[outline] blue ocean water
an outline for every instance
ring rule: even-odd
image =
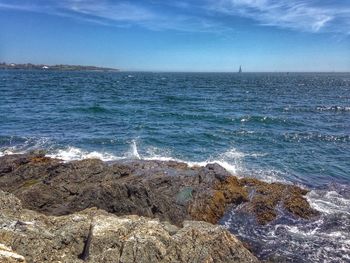
[[[323,239],[316,235],[322,244],[316,243],[316,247],[326,248],[335,235],[330,247],[336,247],[342,253],[334,255],[324,249],[316,254],[334,260],[328,262],[342,262],[344,253],[350,251],[350,221],[350,89],[350,73],[245,73],[241,74],[219,73],[209,73],[67,72],[37,71],[0,71],[0,155],[45,148],[49,155],[68,160],[95,157],[107,160],[114,160],[122,158],[173,159],[199,165],[217,161],[237,176],[252,176],[269,181],[281,181],[300,184],[313,190],[308,197],[313,205],[324,212],[321,225],[299,226],[299,222],[285,225],[288,229],[281,233],[283,237],[290,232],[289,241],[295,229],[306,232],[322,228],[329,215],[340,215],[339,220],[347,222],[346,229],[337,228]],[[259,230],[257,236],[269,235],[276,229]],[[345,241],[339,249],[336,231],[340,232]],[[229,227],[236,224],[228,214],[228,219],[223,224]],[[236,235],[244,236],[243,230],[239,233],[232,228]]]
[[[158,73],[47,72],[38,71],[0,71],[0,150],[22,151],[38,147],[47,149],[52,153],[71,149],[70,158],[80,150],[86,153],[95,152],[103,154],[105,158],[128,156],[131,147],[136,147],[139,155],[145,157],[166,157],[195,162],[221,160],[243,175],[274,177],[313,186],[326,184],[330,182],[350,183],[350,74],[318,74],[314,73],[294,74],[258,74]]]

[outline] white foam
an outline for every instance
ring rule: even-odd
[[[3,156],[7,155],[22,154],[26,152],[24,151],[17,151],[12,148],[9,148],[5,149],[1,151],[0,152],[0,157]]]
[[[0,156],[18,154],[23,154],[34,150],[41,149],[50,148],[50,144],[52,143],[49,138],[43,137],[39,138],[21,138],[24,139],[24,142],[18,145],[11,146],[4,148],[0,148]],[[9,141],[10,144],[12,144],[12,137]]]
[[[208,164],[217,163],[231,173],[237,176],[243,176],[244,174],[253,175],[262,180],[270,182],[283,181],[277,174],[265,170],[257,171],[259,170],[250,171],[245,168],[243,162],[245,157],[252,157],[256,158],[265,155],[262,153],[248,153],[242,152],[233,147],[232,146],[229,150],[218,155],[207,159],[195,161],[187,159],[173,158],[174,154],[170,150],[151,146],[145,149],[146,151],[141,153],[138,148],[138,138],[131,141],[129,149],[125,152],[118,156],[110,152],[104,151],[89,151],[72,146],[61,149],[49,150],[47,156],[53,158],[61,159],[65,162],[73,161],[92,158],[104,161],[112,161],[126,159],[149,160],[170,161],[174,161],[186,163],[191,167],[196,166],[204,167]],[[52,142],[45,138],[42,138],[34,143],[32,139],[28,139],[23,147],[12,147],[0,150],[0,156],[27,152],[34,149],[51,148]]]
[[[210,158],[206,160],[202,161],[193,161],[176,158],[172,157],[171,151],[154,147],[150,147],[146,150],[146,154],[140,154],[137,148],[137,141],[133,140],[131,145],[131,149],[130,153],[126,154],[126,157],[136,157],[137,159],[148,160],[169,161],[173,161],[186,163],[190,167],[198,166],[203,167],[209,164],[213,163],[217,163],[223,167],[229,172],[233,174],[237,174],[237,164],[242,157],[246,156],[246,154],[238,151],[233,148],[226,152],[220,155],[215,158]]]
[[[229,172],[233,174],[236,174],[237,170],[235,166],[226,162],[218,160],[198,161],[188,161],[176,158],[169,157],[163,156],[159,156],[156,155],[152,156],[145,156],[140,159],[147,160],[166,161],[173,161],[185,163],[190,167],[194,167],[198,166],[199,167],[203,167],[209,164],[217,163],[218,164],[224,168]]]
[[[106,151],[89,151],[71,146],[62,149],[48,150],[48,157],[61,159],[65,162],[73,161],[91,158],[98,159],[105,161],[112,161],[126,159],[151,160],[168,161],[174,161],[186,163],[191,167],[196,166],[202,167],[212,163],[217,163],[229,172],[238,176],[245,170],[243,163],[243,159],[248,156],[253,157],[263,156],[265,154],[257,153],[244,153],[232,147],[231,149],[216,156],[208,158],[209,159],[195,161],[186,159],[174,158],[172,152],[167,149],[162,149],[155,147],[147,147],[145,152],[141,153],[138,148],[138,140],[137,138],[131,141],[129,149],[124,153],[118,156]],[[51,144],[46,137],[34,142],[30,138],[23,147],[12,147],[0,150],[0,156],[25,153],[31,150],[44,148],[49,149],[54,147],[50,147]],[[272,175],[268,178],[268,173],[262,173],[257,177],[267,181],[282,181]]]
[[[109,153],[101,153],[94,151],[90,152],[84,151],[78,148],[74,147],[69,147],[65,149],[61,149],[53,153],[49,154],[47,154],[48,157],[62,159],[60,160],[67,161],[72,161],[86,159],[99,159],[103,161],[111,161],[121,159],[120,157],[117,157]]]
[[[198,166],[203,167],[207,165],[212,163],[216,163],[223,167],[229,172],[233,174],[237,174],[238,169],[237,167],[241,160],[246,154],[238,151],[235,149],[231,149],[225,153],[221,154],[216,158],[211,158],[207,160],[201,161],[195,161],[185,160],[177,158],[172,157],[170,151],[162,150],[155,147],[151,147],[147,149],[145,154],[140,154],[137,145],[137,140],[133,140],[130,145],[129,151],[120,156],[116,156],[110,153],[106,152],[99,152],[95,151],[89,152],[76,147],[68,147],[64,149],[60,149],[53,152],[47,155],[48,157],[60,159],[66,162],[79,160],[91,158],[99,159],[103,161],[111,161],[127,159],[149,160],[168,161],[173,161],[186,163],[190,167]]]
[[[58,150],[52,153],[45,155],[52,158],[57,158],[67,162],[72,161],[87,159],[99,159],[103,161],[112,161],[126,159],[143,159],[138,152],[136,141],[137,140],[133,140],[130,145],[130,149],[122,156],[118,156],[111,154],[113,153],[105,152],[99,152],[95,151],[89,152],[76,147],[66,147],[68,148]]]
[[[313,208],[325,214],[344,213],[350,215],[350,199],[348,199],[342,196],[338,193],[334,191],[330,191],[312,190],[306,196],[308,201]]]
[[[232,174],[239,175],[244,170],[243,159],[248,156],[255,157],[263,156],[265,154],[257,153],[245,153],[240,151],[233,147],[227,151],[213,157],[203,160],[196,161],[177,158],[174,158],[172,152],[166,149],[162,149],[155,147],[148,147],[145,152],[141,154],[138,148],[138,140],[137,138],[131,141],[129,149],[124,153],[119,156],[117,156],[109,152],[88,151],[72,146],[61,149],[50,151],[46,156],[63,160],[65,162],[73,161],[92,158],[95,159],[99,159],[103,161],[112,161],[126,159],[151,160],[184,162],[191,167],[198,166],[203,167],[209,164],[216,163],[224,168]],[[22,151],[23,147],[20,149],[9,148],[0,152],[0,156],[6,155],[8,154],[23,153],[27,152],[27,149]],[[269,175],[266,173],[262,173],[257,177],[267,181],[282,181],[277,176]],[[43,138],[36,143],[35,147],[39,147],[48,143],[47,139]],[[34,149],[32,146],[28,149]]]
[[[135,140],[133,140],[131,146],[131,157],[133,157],[137,159],[141,159],[141,157],[139,153],[138,152],[137,145]]]

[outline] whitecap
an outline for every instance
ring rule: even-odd
[[[320,106],[316,107],[316,110],[319,111],[336,111],[345,112],[350,111],[350,106],[339,106],[335,105],[337,106]]]

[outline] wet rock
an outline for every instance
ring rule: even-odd
[[[220,176],[220,180],[215,183],[209,191],[203,191],[196,195],[194,199],[191,203],[189,207],[189,212],[192,218],[196,220],[206,221],[214,224],[218,222],[219,220],[224,214],[228,206],[236,206],[248,201],[248,193],[246,189],[241,186],[237,178],[232,176],[226,176],[225,179]]]
[[[0,208],[0,258],[0,262],[73,262],[122,262],[126,263],[137,262],[143,263],[154,262],[170,263],[191,262],[230,262],[253,263],[258,261],[243,245],[239,240],[222,227],[199,221],[184,221],[181,228],[159,220],[136,216],[125,216],[119,217],[102,210],[92,208],[66,216],[46,216],[37,212],[23,209],[20,202],[14,195],[6,193],[0,191],[0,203],[5,202],[9,205]],[[17,210],[11,210],[10,204],[17,204]],[[10,244],[13,250],[9,248]]]
[[[228,209],[239,207],[243,211],[255,215],[259,223],[265,224],[277,218],[279,207],[297,217],[301,217],[307,219],[317,215],[303,196],[308,192],[296,186],[275,183],[269,184],[255,179],[247,178],[240,179],[229,174],[224,168],[217,164],[210,164],[205,167],[190,167],[186,164],[172,161],[151,161],[133,160],[108,163],[93,159],[65,163],[58,160],[45,157],[41,152],[21,155],[13,155],[0,157],[0,188],[17,196],[26,208],[38,211],[48,215],[65,215],[93,207],[97,207],[117,215],[136,215],[157,218],[181,226],[185,220],[200,220],[216,224]]]
[[[246,206],[242,207],[242,211],[247,211],[254,214],[260,224],[266,224],[274,220],[277,216],[277,207],[280,206],[284,209],[292,214],[292,215],[306,219],[309,219],[320,214],[310,206],[304,196],[307,192],[307,191],[297,186],[278,183],[268,183],[260,181],[256,179],[248,178],[244,178],[239,181],[249,190],[251,197]]]

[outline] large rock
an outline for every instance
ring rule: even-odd
[[[285,211],[297,217],[310,218],[318,214],[310,207],[304,196],[308,192],[296,186],[274,183],[270,184],[254,179],[245,178],[241,179],[231,175],[223,168],[216,164],[210,164],[205,167],[189,167],[185,164],[177,162],[147,161],[136,160],[111,163],[105,163],[99,160],[91,159],[66,163],[46,157],[41,153],[14,155],[0,157],[0,189],[13,193],[21,200],[26,208],[42,212],[48,215],[64,215],[94,207],[119,215],[129,215],[134,214],[168,221],[179,226],[186,220],[199,220],[216,224],[228,208],[238,207],[242,213],[250,213],[256,216],[258,222],[262,224],[268,223],[275,219],[278,212],[276,208],[281,204]]]
[[[0,262],[12,263],[23,262],[119,262],[128,263],[136,262],[140,263],[159,262],[165,263],[196,262],[200,263],[215,262],[235,262],[246,263],[259,261],[235,237],[222,227],[199,221],[184,221],[181,228],[159,220],[136,216],[128,216],[118,217],[105,211],[92,208],[66,216],[46,216],[37,212],[23,209],[20,200],[13,195],[0,191],[0,256]]]

